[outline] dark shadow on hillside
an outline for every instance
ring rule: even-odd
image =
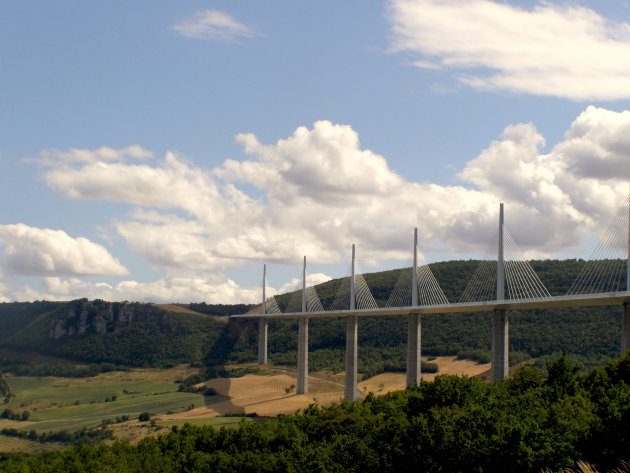
[[[235,347],[239,341],[245,341],[253,343],[256,335],[257,324],[256,320],[236,319],[229,318],[221,333],[209,350],[205,360],[204,361],[209,375],[212,370],[219,374],[229,362]],[[230,389],[231,381],[229,377],[218,377],[217,375],[206,378],[206,384],[212,380],[211,385],[219,392],[225,393],[226,395],[211,396],[205,396],[205,405],[208,407],[221,403],[221,414],[229,413],[234,414],[245,414],[244,409],[240,406],[236,406],[231,402],[229,397],[226,396]]]

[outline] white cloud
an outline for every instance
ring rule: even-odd
[[[531,123],[507,127],[501,141],[494,142],[466,167],[460,174],[461,178],[522,208],[515,213],[516,218],[512,226],[524,237],[520,239],[531,247],[540,247],[539,254],[553,254],[565,248],[575,247],[586,232],[597,236],[604,231],[627,192],[628,166],[627,156],[630,151],[630,141],[627,136],[630,125],[630,112],[620,113],[590,106],[578,116],[567,132],[563,141],[555,145],[549,154],[541,154],[539,149],[545,141]]]
[[[31,161],[36,161],[42,164],[49,164],[55,162],[78,163],[114,162],[119,161],[123,161],[128,158],[132,158],[140,160],[145,160],[153,157],[153,153],[145,149],[138,145],[132,145],[121,149],[116,149],[104,146],[95,150],[73,148],[68,151],[63,151],[54,149],[41,152],[39,158]]]
[[[393,32],[393,50],[418,54],[422,57],[414,62],[421,68],[453,70],[458,81],[475,88],[490,90],[508,90],[514,92],[563,97],[575,100],[612,100],[630,97],[630,82],[626,79],[630,74],[630,24],[614,22],[585,7],[556,4],[545,2],[527,10],[507,3],[487,0],[389,0],[389,15]]]
[[[28,275],[128,275],[127,269],[102,246],[83,237],[73,238],[63,231],[30,227],[20,223],[12,225],[0,225],[0,245],[5,247],[1,260],[3,267],[17,274]]]
[[[499,202],[506,202],[506,224],[528,257],[551,257],[578,249],[585,236],[601,233],[627,193],[627,157],[630,153],[630,113],[588,107],[571,125],[562,141],[543,154],[545,140],[532,123],[511,125],[459,173],[462,185],[454,186],[408,182],[389,167],[385,158],[361,147],[356,130],[321,120],[310,128],[300,127],[290,136],[273,144],[263,144],[251,133],[236,137],[251,157],[243,161],[228,160],[213,170],[198,168],[171,152],[162,160],[139,164],[132,157],[116,162],[55,160],[45,163],[44,181],[68,197],[86,200],[98,199],[126,202],[136,207],[111,223],[133,252],[143,257],[167,276],[152,283],[127,282],[116,285],[81,287],[79,280],[51,281],[48,287],[60,294],[91,294],[102,298],[229,301],[258,300],[248,288],[240,288],[220,272],[251,260],[298,265],[306,254],[311,264],[345,261],[352,243],[357,243],[357,258],[362,267],[378,266],[382,260],[409,259],[413,226],[419,226],[422,249],[441,248],[447,258],[484,251],[496,232]],[[263,191],[259,199],[247,195],[248,185]]]
[[[281,287],[277,290],[270,291],[269,295],[282,294],[302,289],[302,278],[293,278],[292,280],[286,283]],[[331,277],[322,273],[315,273],[313,274],[307,274],[306,279],[306,286],[309,287],[317,285],[331,280]]]
[[[25,300],[18,298],[24,295],[30,299],[37,298],[46,298],[50,300],[67,300],[86,297],[90,299],[143,301],[160,303],[177,302],[185,303],[190,302],[227,303],[258,303],[261,299],[261,289],[241,287],[225,276],[216,274],[204,277],[167,277],[151,282],[140,282],[132,280],[126,280],[114,285],[103,283],[94,283],[83,281],[77,278],[62,279],[57,277],[43,278],[45,292],[39,293],[29,288],[22,288],[16,295],[16,300]]]
[[[187,37],[208,40],[221,40],[229,42],[234,42],[244,38],[255,36],[256,34],[251,28],[237,21],[227,13],[221,11],[208,9],[196,12],[195,17],[190,19],[183,20],[172,26],[172,29],[181,35]]]

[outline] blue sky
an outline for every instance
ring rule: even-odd
[[[312,283],[346,274],[348,251],[354,241],[362,271],[406,265],[413,228],[418,226],[427,262],[482,255],[495,230],[498,202],[506,202],[506,225],[527,257],[587,257],[594,242],[627,196],[630,171],[630,9],[627,2],[569,2],[393,0],[387,1],[256,2],[247,1],[133,2],[4,2],[0,31],[0,301],[85,297],[122,300],[237,302],[256,300],[263,261],[268,263],[269,285],[281,291],[300,273],[301,256],[307,254]]]

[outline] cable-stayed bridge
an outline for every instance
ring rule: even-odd
[[[621,207],[594,251],[566,295],[552,297],[527,261],[504,225],[504,206],[500,203],[498,232],[457,303],[448,301],[428,265],[418,266],[418,237],[416,228],[413,239],[413,263],[411,267],[403,269],[384,308],[378,306],[355,262],[355,245],[352,245],[352,255],[349,276],[343,279],[332,303],[324,307],[314,286],[306,286],[306,255],[303,264],[301,291],[297,291],[283,312],[274,297],[265,298],[266,265],[263,270],[262,309],[260,314],[239,314],[232,318],[259,319],[258,363],[267,364],[267,336],[269,319],[282,318],[299,319],[297,383],[297,394],[308,393],[308,327],[310,318],[345,317],[347,321],[346,344],[345,399],[352,401],[358,398],[357,382],[358,321],[362,316],[406,316],[408,321],[407,366],[407,385],[417,384],[421,378],[421,315],[426,314],[492,312],[492,342],[491,381],[499,381],[508,376],[509,328],[508,311],[535,309],[622,305],[623,309],[621,336],[621,349],[624,354],[630,347],[630,195]]]

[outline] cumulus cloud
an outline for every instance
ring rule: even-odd
[[[251,133],[236,136],[250,157],[241,161],[227,160],[215,169],[198,168],[172,152],[163,159],[140,163],[131,157],[121,161],[50,161],[45,164],[43,180],[71,199],[124,201],[136,207],[125,216],[111,222],[116,233],[125,240],[131,250],[168,275],[155,283],[127,282],[112,286],[80,286],[80,280],[48,281],[49,292],[73,294],[89,293],[102,298],[144,299],[240,301],[253,297],[249,289],[241,288],[221,274],[225,269],[253,261],[298,265],[306,254],[310,263],[335,263],[346,259],[352,242],[357,244],[357,259],[363,267],[375,267],[385,260],[407,260],[411,252],[412,227],[419,226],[421,245],[425,252],[444,251],[444,258],[484,251],[496,232],[499,202],[506,202],[506,224],[528,257],[551,257],[578,249],[585,236],[597,235],[604,229],[627,193],[627,157],[630,152],[630,113],[587,107],[569,127],[563,140],[544,153],[545,139],[532,123],[510,125],[458,174],[461,184],[448,186],[407,181],[389,167],[386,158],[361,147],[358,134],[349,126],[319,120],[311,128],[299,127],[288,137],[266,145]],[[252,197],[247,191],[252,186],[260,190],[260,197]]]
[[[114,285],[87,282],[76,278],[63,279],[56,277],[48,277],[43,280],[45,288],[44,294],[53,295],[58,299],[71,299],[85,297],[90,299],[99,298],[105,300],[127,300],[163,303],[172,302],[185,302],[238,303],[254,303],[260,301],[262,292],[261,288],[253,288],[241,287],[232,280],[223,275],[215,274],[203,276],[167,277],[149,282],[142,282],[131,280],[125,280]]]
[[[242,287],[223,275],[215,274],[202,277],[185,276],[181,277],[173,277],[169,276],[150,282],[142,282],[131,280],[125,280],[113,285],[103,282],[94,282],[86,281],[76,277],[64,278],[53,276],[40,278],[43,288],[39,290],[26,285],[15,289],[8,286],[3,286],[4,295],[0,294],[0,301],[65,300],[71,300],[79,298],[100,299],[114,301],[128,300],[145,302],[166,303],[179,302],[183,303],[192,302],[227,303],[257,303],[261,301],[262,295],[262,289],[258,287]],[[272,295],[279,292],[271,287],[267,287],[267,294]]]
[[[297,290],[301,290],[302,286],[302,278],[293,278],[292,280],[286,283],[281,287],[277,291],[272,289],[270,293],[271,295],[278,294],[283,294],[288,292],[292,292]],[[312,274],[307,274],[306,279],[306,286],[309,287],[317,285],[331,280],[331,277],[325,274],[321,273],[316,273]]]
[[[528,10],[507,3],[487,0],[390,0],[388,9],[393,33],[392,49],[399,52],[406,51],[419,56],[415,63],[417,67],[453,71],[457,80],[474,88],[489,90],[508,90],[514,92],[563,97],[575,100],[612,100],[630,97],[630,84],[627,80],[630,70],[630,24],[613,22],[589,8],[544,2]]]
[[[262,299],[262,287],[242,287],[223,274],[215,273],[202,276],[183,275],[179,276],[167,276],[151,282],[141,282],[133,280],[125,280],[115,284],[86,281],[76,277],[62,278],[55,276],[41,277],[42,287],[41,291],[27,285],[14,289],[7,285],[0,283],[0,302],[43,300],[60,301],[80,298],[99,299],[114,301],[128,300],[145,302],[166,303],[178,302],[182,303],[193,302],[222,303],[259,303]],[[295,290],[299,283],[301,288],[301,279],[296,278],[277,289],[267,284],[266,291],[267,297]],[[331,280],[331,277],[321,273],[307,275],[307,287]]]
[[[42,229],[21,224],[0,225],[0,245],[4,247],[4,252],[0,260],[4,268],[14,273],[24,275],[124,275],[128,274],[128,270],[102,246],[83,237],[73,238],[61,230]]]
[[[255,36],[256,34],[251,28],[237,21],[229,14],[221,11],[208,9],[196,12],[194,18],[185,19],[172,26],[172,29],[181,35],[187,37],[208,40],[220,40],[230,42],[234,42],[244,38]]]
[[[123,161],[129,158],[141,160],[145,160],[153,157],[153,153],[145,149],[138,145],[132,145],[124,148],[116,149],[104,146],[95,150],[73,148],[68,151],[63,151],[55,149],[42,151],[39,158],[33,160],[42,164],[49,164],[57,162],[74,163],[88,163]]]
[[[459,174],[460,178],[521,207],[511,225],[530,249],[529,254],[553,255],[565,249],[575,248],[586,234],[598,237],[604,230],[627,194],[628,164],[627,158],[630,148],[626,127],[630,126],[630,113],[621,113],[590,106],[577,117],[561,142],[556,144],[547,155],[539,152],[544,140],[532,123],[506,127],[502,139],[492,143]]]

